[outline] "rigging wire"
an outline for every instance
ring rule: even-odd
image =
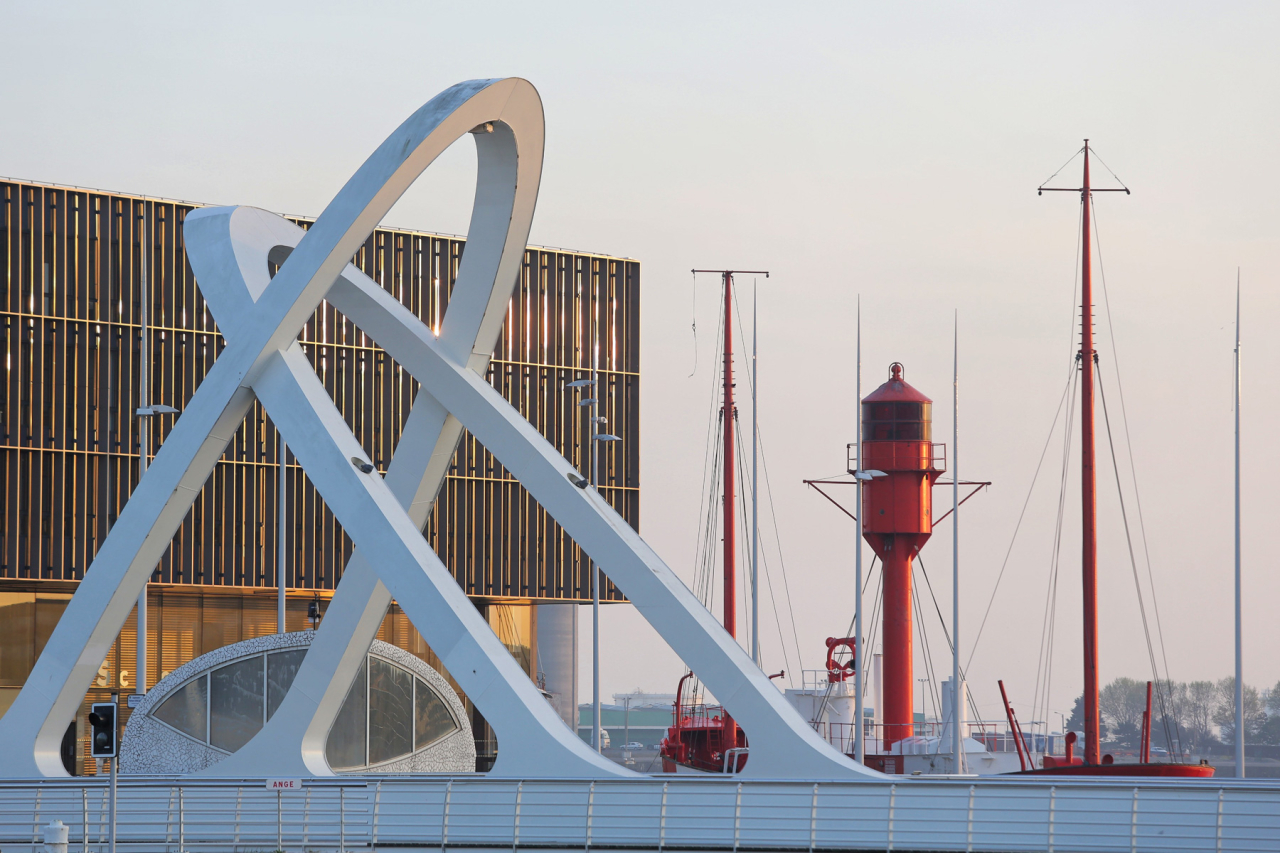
[[[923,660],[927,677],[926,682],[928,688],[921,693],[926,693],[935,711],[935,721],[939,718],[938,710],[937,683],[936,674],[932,661],[932,654],[927,632],[924,625],[924,617],[919,595],[912,595],[912,601],[915,611],[916,628],[924,647]],[[925,698],[922,694],[922,714],[928,714],[924,703]],[[912,571],[914,585],[914,576],[917,565],[913,560]]]
[[[1041,188],[1045,186],[1051,181],[1083,152],[1084,148],[1082,145],[1062,166],[1040,184]]]
[[[1148,653],[1149,660],[1156,683],[1160,684],[1159,671],[1148,623],[1138,570],[1123,493],[1121,489],[1120,473],[1110,423],[1103,384],[1100,380],[1098,384],[1104,413],[1104,417],[1115,476],[1122,518],[1135,585]],[[1163,698],[1164,691],[1157,686],[1157,697],[1160,702],[1167,743],[1173,746],[1174,742],[1168,727],[1169,716]]]
[[[1165,671],[1165,677],[1171,681],[1171,677],[1156,590],[1138,483],[1121,374],[1110,306],[1097,219],[1096,206],[1091,202],[1100,276],[1108,325],[1108,331],[1111,341],[1113,362],[1116,368],[1116,381],[1120,402],[1120,412],[1130,466],[1139,529],[1152,599],[1158,639]],[[1113,177],[1123,185],[1122,181],[1112,173]],[[1179,726],[1175,716],[1175,732]],[[1171,691],[1168,700],[1173,704]]]
[[[1008,547],[982,620],[976,633],[971,653],[965,664],[965,670],[970,667],[989,616],[997,593],[1009,563],[1012,551],[1022,524],[1025,518],[1026,512],[1059,419],[1070,389],[1075,371],[1074,364],[1068,377],[1053,420],[1020,512]]]
[[[828,705],[835,682],[828,681],[822,701],[819,705],[813,722],[820,720]],[[873,556],[861,593],[865,595],[866,590],[870,583],[872,571],[876,564],[879,556]],[[846,637],[852,636],[855,627],[856,617],[851,617],[850,623],[844,635]],[[842,650],[837,652],[834,661],[844,663],[849,653]],[[863,673],[855,672],[855,678],[863,679]],[[864,653],[863,658],[864,669],[868,658]],[[855,642],[860,641],[855,638]]]
[[[916,559],[933,603],[947,644],[948,651],[955,655],[955,647],[951,637],[937,597],[932,587],[928,572],[919,553],[917,553]],[[970,695],[969,705],[973,712],[974,719],[980,719],[976,706]],[[967,682],[967,670],[962,666],[961,671],[962,682]]]
[[[789,656],[786,649],[782,631],[782,623],[777,607],[777,598],[772,585],[771,575],[766,554],[761,550],[760,555],[762,565],[764,569],[772,607],[778,632],[780,647],[784,660],[784,664],[787,671],[792,671]],[[745,461],[740,454],[738,460],[739,475],[739,495],[744,506],[746,505],[745,487],[749,484],[749,476],[745,470]],[[746,555],[742,553],[740,561],[744,578],[749,578],[750,574],[747,570]],[[742,437],[741,425],[735,420],[735,427],[739,442]],[[795,684],[791,676],[786,676],[788,683]],[[744,516],[742,523],[745,531],[747,522]],[[759,594],[752,586],[752,595]]]
[[[1042,466],[1076,370],[1074,360],[1069,370],[1066,384],[1025,498],[981,623],[974,639],[970,654],[965,665],[966,670],[971,664],[1009,562],[1010,557],[1022,524]],[[1083,228],[1078,228],[1076,254],[1073,268],[1072,317],[1069,329],[1069,339],[1073,348],[1075,347],[1075,334],[1076,318],[1075,307],[1080,285],[1079,281]],[[1045,182],[1045,184],[1065,168],[1083,149],[1083,147]],[[1084,211],[1082,203],[1079,216],[1082,223]]]
[[[699,510],[698,538],[694,558],[694,575],[691,589],[702,604],[710,610],[713,604],[714,588],[714,562],[720,517],[720,502],[717,498],[722,459],[723,418],[716,391],[722,377],[723,364],[720,371],[711,373],[711,389],[707,425],[707,441],[704,451],[703,480],[701,490],[704,497]],[[716,346],[723,344],[723,317],[718,326]],[[700,679],[694,674],[691,680],[693,696],[699,692]],[[685,672],[690,673],[691,669],[685,664]]]
[[[1102,159],[1098,154],[1095,148],[1091,146],[1090,150],[1096,160],[1097,159],[1118,183],[1128,192],[1127,186]],[[1094,207],[1092,203],[1092,198],[1090,198],[1091,208]],[[1096,219],[1095,221],[1095,230],[1096,228]]]
[[[1067,405],[1067,416],[1064,423],[1063,452],[1060,474],[1058,505],[1055,517],[1054,537],[1050,559],[1050,575],[1046,589],[1045,611],[1039,652],[1037,658],[1037,673],[1033,693],[1032,713],[1034,718],[1042,708],[1048,720],[1049,693],[1052,675],[1054,637],[1056,633],[1056,598],[1061,565],[1065,513],[1070,464],[1070,453],[1074,431],[1074,414],[1078,393],[1079,372],[1073,365],[1071,389]],[[1043,695],[1043,709],[1040,703]]]
[[[764,433],[754,424],[750,425],[755,431],[755,439],[760,455],[760,470],[764,471],[764,493],[769,502],[769,512],[773,525],[773,543],[778,553],[778,563],[782,577],[782,588],[786,595],[787,616],[791,619],[791,637],[796,649],[796,661],[804,670],[804,649],[800,647],[800,632],[796,627],[796,615],[795,606],[791,598],[791,579],[787,572],[787,561],[782,552],[782,535],[778,526],[778,510],[773,501],[773,486],[769,479],[769,454],[764,452]],[[737,327],[745,330],[746,324],[742,322],[742,310],[736,295],[733,299],[733,307],[737,314]],[[755,402],[755,382],[748,382],[748,399]],[[768,574],[768,562],[762,549],[759,560],[765,563],[765,574]],[[778,620],[778,632],[781,643],[782,622]],[[795,684],[788,675],[787,684]],[[742,446],[740,429],[739,436],[739,447]],[[772,584],[769,593],[772,597],[773,591]],[[801,677],[801,687],[805,680]],[[746,506],[745,497],[742,506]],[[783,658],[787,654],[783,650]],[[777,617],[776,610],[773,617]]]

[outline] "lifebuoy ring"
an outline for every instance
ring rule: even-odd
[[[828,637],[825,642],[827,647],[826,664],[829,682],[836,683],[842,682],[855,672],[855,662],[856,638],[832,638]],[[850,659],[842,663],[835,660],[835,652],[841,648],[847,648],[850,653]]]

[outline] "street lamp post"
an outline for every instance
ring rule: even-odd
[[[598,341],[593,348],[591,379],[576,380],[568,383],[568,387],[587,388],[592,395],[578,401],[578,407],[590,406],[590,456],[589,477],[574,483],[581,488],[597,489],[597,442],[621,440],[618,436],[601,432],[600,427],[607,423],[607,419],[598,415]],[[593,708],[592,745],[599,753],[602,749],[601,720],[599,631],[600,627],[600,597],[599,593],[600,571],[595,561],[587,555],[592,592],[592,620],[593,632],[592,653],[593,675]]]

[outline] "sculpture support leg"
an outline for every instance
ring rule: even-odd
[[[563,723],[471,603],[380,476],[361,473],[350,461],[365,455],[301,350],[295,347],[273,359],[255,383],[254,389],[328,505],[367,560],[376,565],[385,584],[448,670],[496,730],[500,739],[519,747],[500,751],[493,773],[500,775],[559,776],[632,776],[629,771],[595,753]]]
[[[746,653],[640,537],[594,490],[576,488],[576,472],[536,429],[479,376],[444,355],[430,331],[392,297],[365,277],[343,276],[329,293],[330,302],[371,336],[467,428],[598,563],[650,623],[695,672],[747,732],[752,744],[746,774],[769,777],[860,777],[874,772],[854,764],[818,736],[788,703]]]

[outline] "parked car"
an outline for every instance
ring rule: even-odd
[[[622,749],[631,750],[639,750],[644,749],[644,745],[639,742],[629,742],[624,745]]]

